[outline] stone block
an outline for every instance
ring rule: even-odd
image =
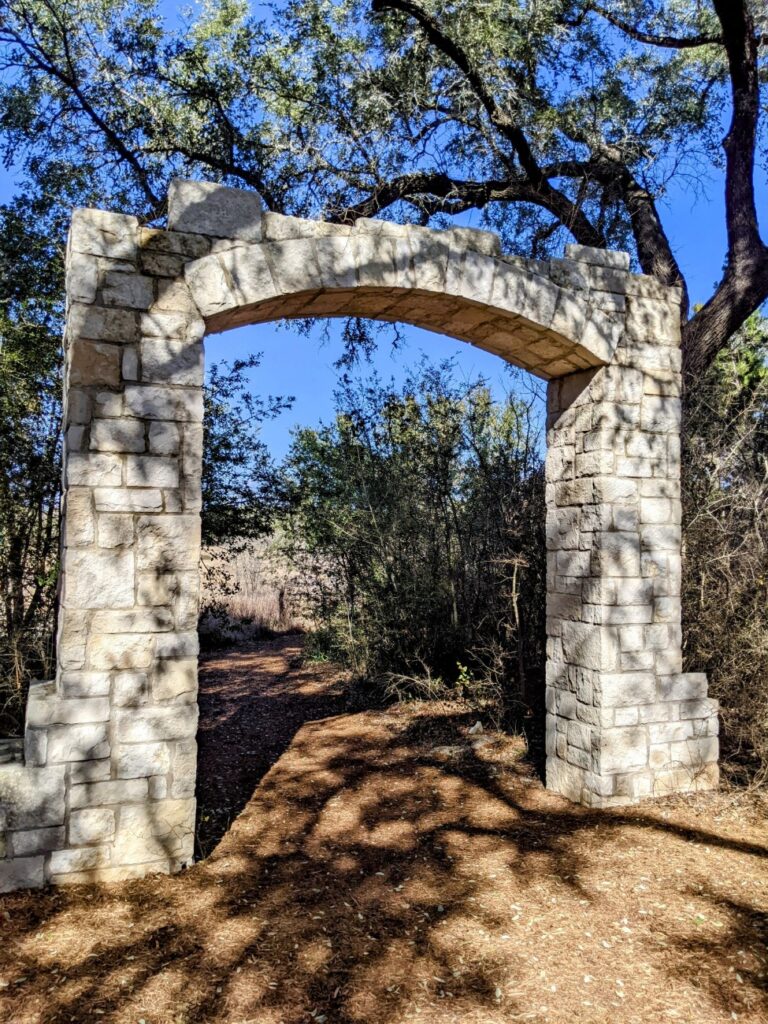
[[[34,698],[35,686],[30,688],[30,694],[27,707],[26,724],[31,728],[40,728],[58,724],[71,725],[95,722],[106,722],[109,718],[109,698],[105,696],[62,699],[54,694],[40,699]]]
[[[621,271],[628,271],[630,266],[630,257],[628,253],[595,248],[577,244],[566,244],[565,249],[565,255],[567,259],[594,266],[603,267]]]
[[[202,234],[217,238],[238,239],[250,242],[262,241],[262,227],[263,205],[257,192],[230,188],[215,183],[175,179],[169,185],[168,200],[168,227],[170,231]]]
[[[126,547],[133,544],[134,537],[133,515],[128,514],[101,513],[98,518],[98,543],[100,547],[107,548]]]
[[[121,367],[122,381],[137,381],[139,377],[138,350],[135,345],[127,345],[123,347]]]
[[[97,419],[92,422],[90,436],[90,450],[105,452],[130,452],[137,453],[145,451],[145,425],[141,419],[121,418],[119,419]]]
[[[114,306],[145,310],[151,306],[153,301],[153,278],[136,273],[108,272],[105,276],[105,280],[102,292],[103,303],[107,306]]]
[[[594,534],[594,547],[592,557],[592,574],[610,577],[625,577],[636,578],[640,576],[640,538],[634,532],[612,532]]]
[[[66,449],[70,452],[76,452],[84,450],[87,447],[85,427],[81,425],[73,425],[67,428],[65,435],[65,443]]]
[[[220,256],[212,255],[188,264],[184,269],[185,281],[195,305],[203,317],[213,317],[238,307],[238,299],[234,292],[230,279],[226,273]]]
[[[69,487],[113,487],[118,486],[122,483],[123,460],[119,455],[111,454],[98,454],[94,453],[84,454],[73,453],[68,455],[65,460],[66,479]]]
[[[68,301],[89,304],[95,302],[99,280],[99,262],[97,258],[88,254],[69,252],[66,267],[66,293]]]
[[[712,717],[717,717],[719,712],[719,703],[716,699],[710,698],[698,698],[700,699],[686,700],[682,701],[680,708],[680,719],[706,719]]]
[[[719,745],[716,737],[698,737],[680,742],[671,742],[671,762],[695,769],[709,763],[716,762],[719,755]]]
[[[599,760],[601,772],[610,773],[626,772],[634,768],[645,768],[648,762],[649,746],[645,728],[640,726],[605,729],[600,734]]]
[[[164,383],[195,386],[202,386],[204,373],[203,348],[199,342],[184,342],[158,338],[143,341],[141,345],[142,365],[142,380],[153,383]]]
[[[618,605],[603,608],[602,620],[603,624],[620,625],[635,625],[652,622],[653,610],[650,604]],[[627,650],[623,642],[623,634],[622,639],[622,650]]]
[[[100,635],[94,632],[88,639],[88,655],[91,666],[95,669],[105,670],[120,669],[144,669],[152,663],[153,655],[154,634],[131,633],[125,634],[108,634]]]
[[[81,872],[105,866],[110,863],[110,847],[91,846],[72,849],[57,850],[50,854],[49,869],[52,876],[74,872]]]
[[[67,319],[67,336],[70,346],[70,382],[88,385],[112,383],[112,365],[119,367],[120,346],[137,341],[138,331],[137,314],[131,311],[100,306],[71,303]]]
[[[151,776],[164,775],[170,770],[171,762],[170,746],[166,743],[121,744],[118,748],[117,769],[119,779],[147,778]]]
[[[211,244],[209,239],[203,238],[196,234],[189,234],[178,231],[171,231],[154,228],[142,227],[139,231],[139,245],[142,251],[181,256],[187,259],[196,259],[205,255],[209,252]]]
[[[179,426],[172,422],[150,422],[149,427],[149,446],[152,453],[158,455],[172,455],[178,453],[180,444]]]
[[[669,721],[649,724],[648,729],[651,743],[680,743],[697,736],[697,724],[691,721]]]
[[[72,811],[69,820],[69,840],[71,844],[76,845],[96,844],[109,842],[113,838],[116,826],[115,811],[108,808],[99,807]]]
[[[162,607],[148,609],[135,609],[123,611],[99,611],[92,616],[91,627],[92,631],[96,633],[149,633],[172,629],[172,617],[169,609]]]
[[[110,676],[108,672],[81,671],[66,671],[61,673],[60,680],[61,695],[66,698],[79,697],[107,697],[110,690]]]
[[[165,572],[163,566],[157,566],[152,570],[142,572],[139,577],[138,590],[138,604],[147,606],[172,604],[181,593],[186,591],[197,594],[199,585],[198,575],[196,571],[179,572]]]
[[[639,721],[639,712],[637,707],[632,706],[626,707],[618,707],[614,710],[613,725],[621,727],[637,725]]]
[[[126,410],[130,415],[156,420],[169,420],[183,422],[202,422],[203,414],[203,399],[202,390],[198,388],[173,387],[149,384],[133,385],[129,384],[125,386],[124,398]]]
[[[32,829],[14,832],[12,836],[13,852],[14,858],[23,857],[28,857],[49,852],[62,847],[65,843],[65,830],[63,826],[57,826]]]
[[[643,399],[640,424],[643,430],[658,433],[671,434],[679,432],[681,419],[681,402],[679,398],[645,395]]]
[[[69,779],[70,785],[74,785],[104,781],[109,779],[111,775],[111,764],[108,756],[99,760],[74,762],[69,765]]]
[[[565,660],[572,665],[579,666],[583,668],[610,671],[617,666],[619,650],[617,633],[614,628],[575,622],[562,622],[562,641]]]
[[[162,701],[173,700],[187,693],[192,700],[197,691],[197,662],[195,658],[179,659],[174,657],[170,661],[159,661],[153,673],[152,684],[152,694],[155,700]]]
[[[641,541],[643,549],[656,552],[663,551],[679,552],[681,545],[681,529],[679,525],[650,525],[641,527]]]
[[[126,458],[126,481],[129,487],[172,488],[177,487],[179,482],[179,467],[178,460],[174,458],[148,455],[147,456],[129,455]]]
[[[197,725],[197,707],[193,704],[183,704],[166,707],[133,709],[119,712],[117,717],[118,731],[118,738],[121,743],[147,743],[193,737],[196,733]]]
[[[64,396],[65,412],[64,422],[67,424],[74,423],[86,424],[90,422],[92,413],[92,403],[90,394],[81,388],[70,386],[66,391]]]
[[[120,707],[135,706],[146,703],[149,696],[149,685],[147,673],[138,671],[122,671],[115,674],[113,699],[116,706]]]
[[[12,830],[36,828],[63,824],[65,812],[65,767],[61,765],[32,768],[20,764],[0,765],[0,804],[5,808],[8,828]]]
[[[89,724],[57,725],[50,728],[48,732],[48,743],[47,762],[52,765],[76,761],[97,760],[108,756],[110,748],[107,723],[93,723]]]
[[[641,625],[622,626],[619,631],[620,643],[622,652],[633,652],[642,651],[645,647],[647,639],[647,630]]]
[[[95,488],[94,496],[97,512],[114,512],[118,513],[162,511],[163,506],[162,491],[156,488],[131,488],[127,487],[111,488]]]
[[[76,809],[92,807],[100,807],[104,805],[120,805],[122,813],[125,809],[124,805],[146,802],[148,794],[148,787],[146,779],[140,778],[102,781],[88,784],[73,786],[70,792],[70,806]]]
[[[664,701],[671,700],[678,701],[695,700],[706,697],[707,691],[707,678],[705,673],[678,673],[659,677],[659,699]]]
[[[115,844],[115,860],[124,864],[138,863],[165,857],[178,860],[191,859],[194,834],[195,800],[160,800],[142,806],[123,808]]]
[[[578,803],[582,801],[584,789],[585,772],[581,769],[568,763],[557,757],[549,756],[546,762],[546,784],[548,789],[563,796],[572,801]]]
[[[145,342],[158,341],[175,342],[191,345],[200,344],[205,333],[205,321],[196,314],[192,315],[176,311],[163,311],[154,309],[146,313],[142,313],[139,318],[139,328],[142,339],[142,358],[147,348]],[[154,357],[156,368],[160,366],[157,357]]]
[[[197,570],[199,565],[201,528],[199,515],[170,515],[168,516],[141,516],[137,522],[137,566],[139,570],[157,570],[161,568],[166,572],[177,570]]]
[[[196,658],[199,652],[199,643],[197,631],[185,633],[170,632],[158,635],[155,640],[155,654],[157,658]]]
[[[679,344],[681,327],[680,320],[680,307],[676,303],[632,295],[628,300],[627,336],[630,341],[651,342],[658,345],[669,344]]]
[[[634,706],[653,703],[656,699],[656,678],[652,672],[627,672],[623,673],[604,673],[600,675],[601,705],[605,707]]]
[[[95,518],[93,508],[92,492],[90,488],[82,488],[70,487],[66,495],[65,504],[65,512],[62,522],[63,543],[65,547],[86,546],[94,542],[95,536]]]
[[[539,276],[531,274],[516,266],[499,261],[496,270],[491,297],[491,305],[514,315],[522,317],[539,326],[548,327],[553,321],[560,297],[561,291],[555,283]]]
[[[138,219],[132,216],[85,208],[78,208],[73,211],[68,242],[71,253],[79,253],[98,256],[103,256],[118,260],[132,260],[136,259],[138,228]],[[78,261],[70,254],[70,262],[74,264]]]
[[[179,278],[171,280],[161,278],[157,280],[157,295],[152,310],[166,312],[179,312],[196,319],[199,319],[199,312],[191,296],[189,288],[184,280]]]
[[[661,723],[671,721],[678,718],[678,705],[673,702],[660,702],[641,705],[638,710],[639,712],[639,721],[642,723]]]
[[[94,549],[67,549],[63,565],[62,604],[71,609],[127,608],[134,604],[134,560],[132,551]]]
[[[92,413],[93,417],[100,418],[121,417],[124,413],[123,406],[123,395],[121,391],[116,392],[107,390],[102,390],[92,396]]]
[[[35,856],[33,857],[17,857],[10,860],[0,861],[0,893],[7,893],[26,888],[40,888],[45,884],[44,871],[44,856]]]

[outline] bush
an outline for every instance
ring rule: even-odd
[[[457,689],[486,701],[490,691],[497,713],[509,718],[513,710],[535,703],[541,689],[544,654],[544,513],[540,445],[530,406],[514,398],[496,404],[483,382],[456,384],[451,364],[424,365],[399,390],[374,378],[368,383],[345,381],[336,393],[337,416],[330,426],[299,431],[286,463],[291,551],[305,578],[314,580],[310,594],[324,649],[339,652],[355,674],[365,676],[372,687],[400,693],[420,693]]]
[[[723,766],[732,779],[760,784],[768,780],[768,366],[768,322],[755,313],[716,361],[687,401],[683,453],[684,542],[683,597],[685,669],[707,671],[710,681],[710,693],[721,701]]]

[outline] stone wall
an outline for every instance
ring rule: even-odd
[[[680,372],[679,295],[648,278],[627,274],[628,258],[622,253],[589,252],[577,272],[591,288],[610,288],[625,316],[625,328],[610,365],[552,381],[548,386],[547,529],[547,787],[593,807],[626,804],[644,797],[716,787],[718,779],[718,702],[707,698],[707,678],[701,673],[682,673],[681,637]]]
[[[550,381],[547,482],[548,599],[547,786],[575,800],[599,806],[630,802],[643,796],[717,785],[717,710],[703,676],[680,673],[679,326],[674,293],[629,272],[626,255],[568,246],[565,259],[542,263],[503,256],[496,236],[464,228],[443,232],[363,220],[353,228],[264,213],[258,195],[201,183],[175,182],[169,198],[169,230],[143,228],[131,217],[90,210],[74,212],[67,256],[64,513],[57,677],[31,687],[24,741],[0,747],[0,891],[52,883],[122,878],[178,869],[193,858],[202,427],[203,336],[215,330],[282,317],[354,315],[407,322],[474,343]]]

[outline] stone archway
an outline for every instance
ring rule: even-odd
[[[286,317],[357,315],[414,324],[476,344],[548,380],[547,521],[547,787],[573,800],[599,808],[717,784],[717,709],[702,674],[682,674],[680,615],[680,506],[679,483],[680,369],[678,297],[651,279],[630,273],[627,254],[568,246],[565,258],[544,263],[502,256],[495,235],[468,229],[439,231],[366,220],[349,227],[265,213],[256,193],[179,180],[170,189],[168,230],[141,228],[135,218],[88,209],[74,212],[67,253],[64,519],[56,681],[32,684],[22,756],[0,766],[0,891],[42,883],[122,878],[178,869],[192,860],[195,808],[198,567],[200,541],[203,336],[238,325]]]

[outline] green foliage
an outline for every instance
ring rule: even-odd
[[[60,253],[55,242],[55,226],[42,203],[29,200],[0,208],[0,290],[4,300],[0,305],[0,736],[14,729],[21,715],[28,679],[51,672],[58,558],[58,509],[60,481],[61,355],[60,349],[61,277]]]
[[[314,603],[322,628],[322,649],[342,655],[357,673],[374,680],[440,678],[451,686],[481,679],[494,689],[500,707],[507,709],[517,700],[532,701],[543,664],[543,491],[538,441],[529,406],[514,398],[496,404],[484,383],[458,384],[449,363],[434,367],[425,364],[398,389],[375,378],[365,382],[346,378],[336,393],[337,415],[332,425],[298,432],[285,466],[293,556],[305,564],[307,578],[315,580]]]
[[[684,437],[684,639],[687,668],[707,671],[710,677],[710,692],[721,701],[724,731],[723,750],[729,766],[737,777],[763,781],[768,778],[768,320],[755,313],[716,360],[689,403]]]

